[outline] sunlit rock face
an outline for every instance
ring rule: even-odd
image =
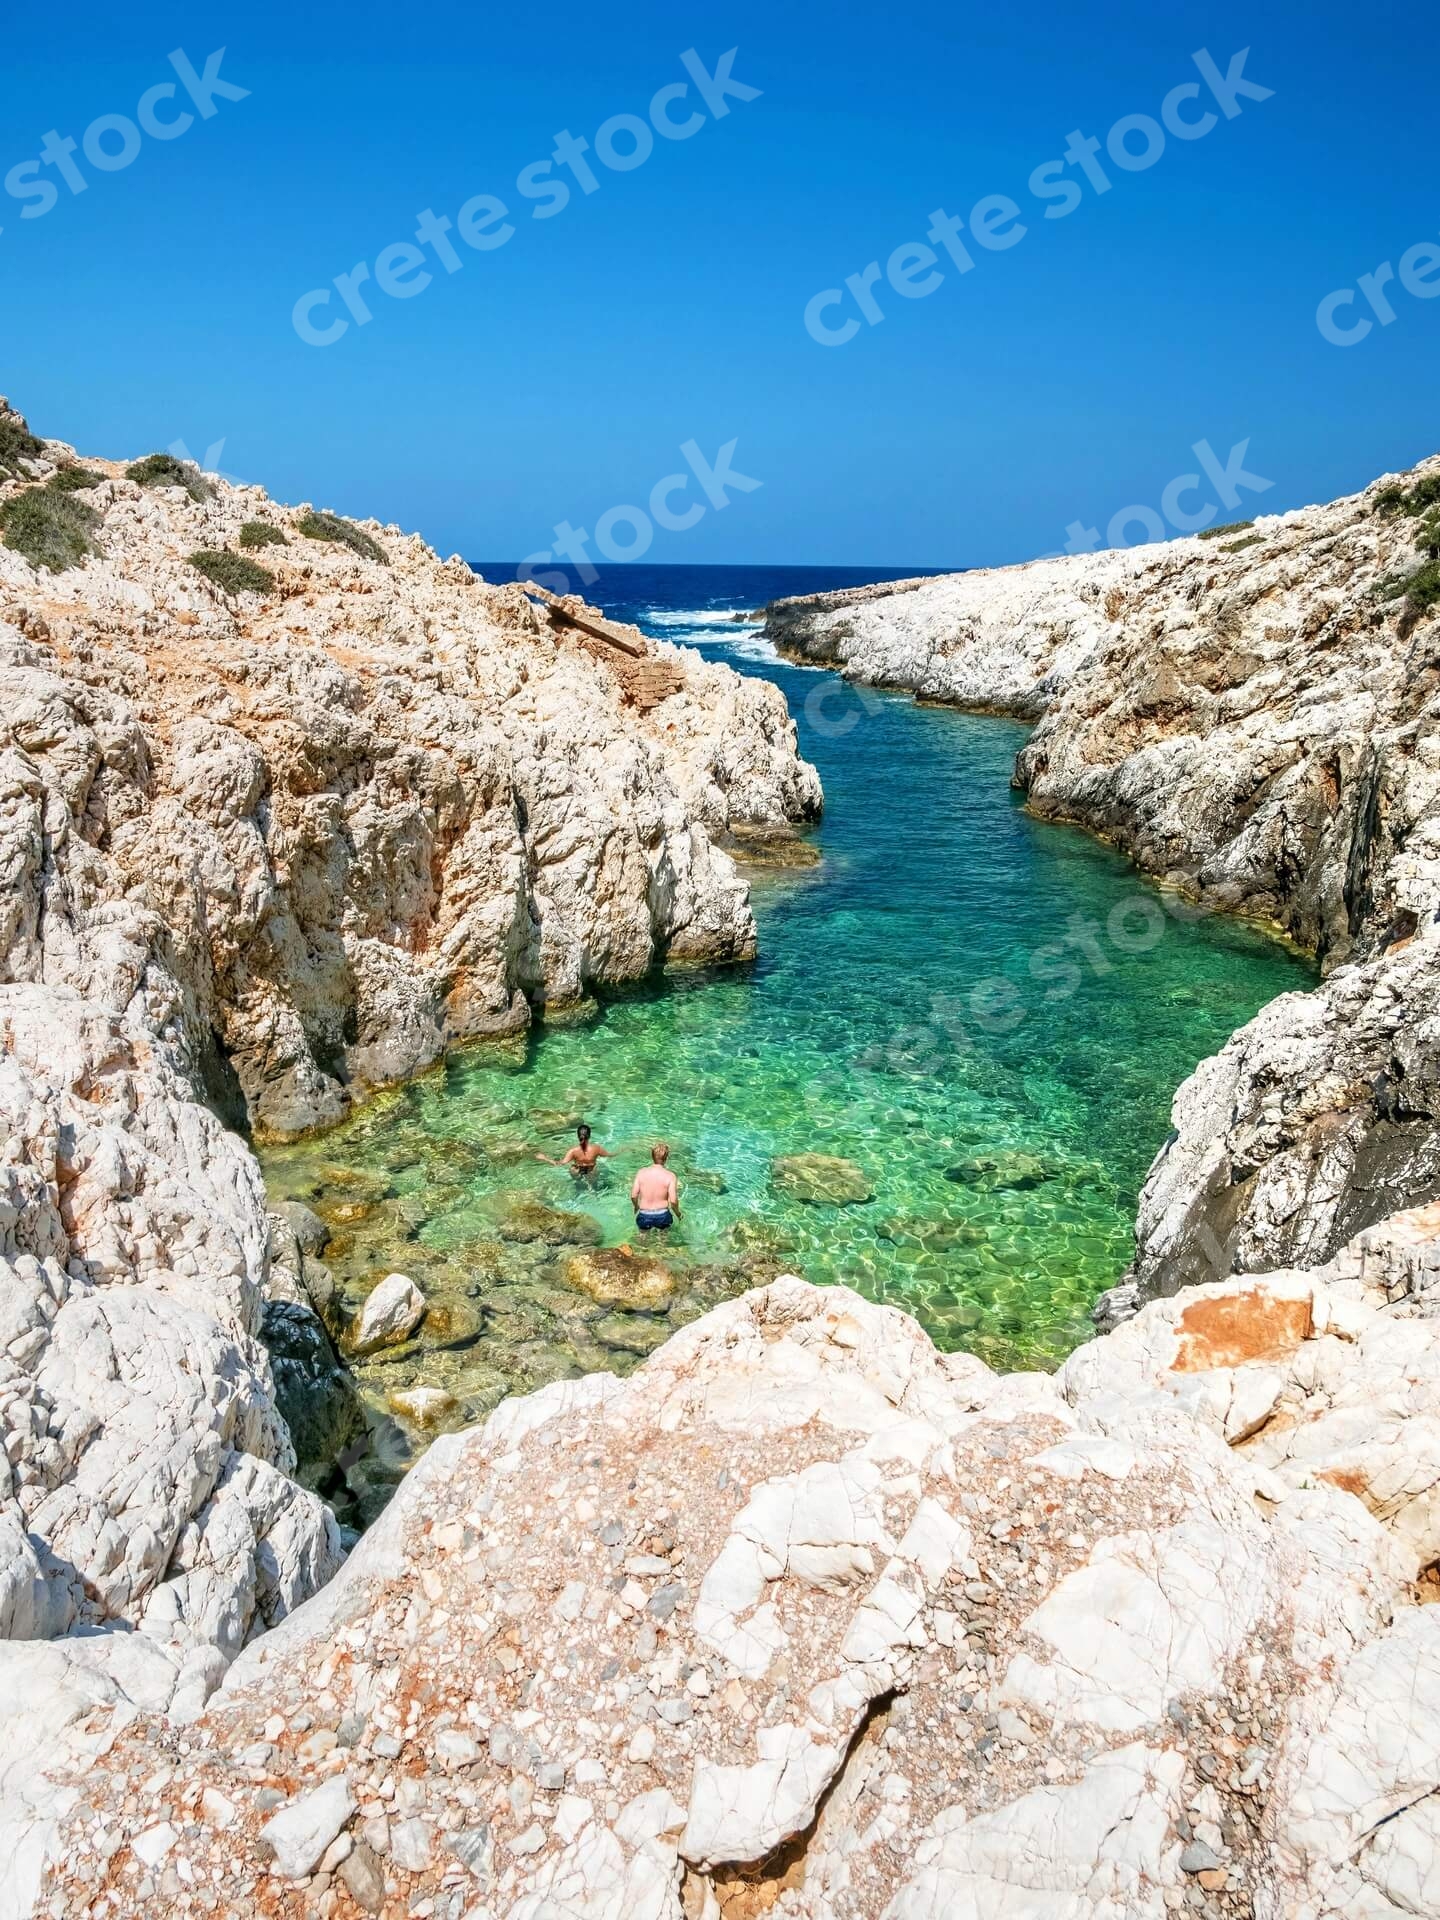
[[[324,1584],[342,1562],[342,1537],[326,1504],[299,1484],[285,1404],[309,1453],[340,1448],[360,1414],[330,1338],[304,1288],[295,1226],[268,1210],[255,1160],[228,1122],[283,1136],[334,1120],[368,1091],[422,1069],[451,1041],[523,1027],[536,1005],[559,1006],[668,962],[740,960],[755,944],[747,890],[711,835],[812,817],[821,797],[778,693],[669,648],[644,659],[551,623],[518,588],[496,589],[394,528],[354,534],[359,548],[305,537],[306,513],[216,479],[150,487],[55,442],[29,442],[0,402],[6,445],[23,451],[0,479],[0,499],[83,500],[92,552],[57,573],[0,544],[0,1645],[4,1823],[36,1793],[38,1746],[74,1721],[86,1732],[141,1707],[193,1717],[235,1655]],[[239,553],[246,524],[268,527],[266,591],[225,593],[190,562],[196,552]]]
[[[776,688],[627,630],[630,654],[574,627],[555,627],[519,586],[487,586],[457,557],[443,561],[418,537],[369,523],[379,560],[301,532],[314,516],[213,478],[198,500],[179,486],[142,487],[118,463],[86,460],[99,551],[66,572],[37,572],[21,554],[0,545],[0,773],[9,878],[1,933],[10,978],[62,981],[121,1010],[142,989],[152,1016],[185,1046],[215,1101],[276,1136],[338,1119],[354,1095],[415,1073],[453,1041],[525,1026],[534,1006],[573,1006],[595,987],[636,980],[662,962],[723,962],[750,956],[756,940],[746,885],[714,839],[736,827],[780,828],[819,813],[819,779],[797,753],[794,725]],[[226,594],[190,563],[196,552],[240,553],[241,528],[259,523],[284,540],[253,550],[273,579],[269,591]],[[30,479],[0,479],[5,500],[75,456],[49,442]]]
[[[506,1402],[483,1427],[438,1441],[327,1590],[243,1653],[204,1715],[181,1730],[142,1714],[84,1768],[100,1715],[74,1721],[22,1833],[26,1902],[78,1916],[107,1888],[125,1912],[202,1887],[243,1910],[519,1915],[856,1917],[1261,1915],[1423,1911],[1433,1867],[1426,1799],[1440,1789],[1440,1610],[1420,1604],[1439,1535],[1423,1474],[1396,1475],[1395,1433],[1347,1426],[1346,1408],[1406,1385],[1414,1453],[1425,1458],[1440,1355],[1426,1305],[1437,1223],[1425,1216],[1356,1246],[1324,1274],[1247,1277],[1159,1304],[1071,1360],[1059,1376],[996,1376],[973,1358],[940,1355],[907,1315],[789,1278],[713,1310],[624,1383],[600,1374]]]

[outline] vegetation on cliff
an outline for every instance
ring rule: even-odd
[[[289,545],[288,539],[280,529],[265,521],[251,520],[244,523],[239,533],[239,543],[242,548],[254,549],[270,545]]]
[[[0,476],[15,478],[24,477],[25,469],[23,463],[33,461],[43,456],[44,444],[29,431],[26,422],[17,415],[0,414]]]
[[[32,486],[0,505],[0,532],[7,547],[21,554],[33,566],[58,573],[79,565],[88,554],[102,551],[97,536],[102,516],[76,493]]]
[[[384,565],[389,565],[388,557],[377,542],[352,522],[328,512],[317,513],[312,511],[302,517],[297,524],[298,531],[307,538],[330,543],[344,545],[359,556]]]
[[[190,556],[190,563],[228,595],[246,592],[269,593],[274,590],[275,578],[273,574],[241,554],[227,550],[200,550]]]
[[[1375,511],[1387,515],[1401,514],[1419,521],[1414,537],[1417,551],[1425,557],[1415,572],[1382,583],[1382,597],[1388,600],[1404,599],[1413,613],[1417,614],[1440,602],[1440,473],[1429,473],[1407,488],[1397,485],[1384,488],[1376,498]]]
[[[182,461],[167,453],[155,453],[127,467],[124,472],[127,478],[147,488],[179,486],[197,503],[212,497],[214,489],[193,463]]]

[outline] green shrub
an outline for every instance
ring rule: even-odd
[[[259,548],[273,544],[289,545],[288,540],[280,529],[266,522],[252,520],[247,522],[242,526],[239,537],[239,543],[242,548]]]
[[[29,431],[25,422],[17,417],[0,416],[0,476],[23,477],[23,470],[19,462],[33,460],[43,456],[44,450],[43,443]]]
[[[240,554],[229,550],[202,550],[190,555],[190,563],[227,594],[246,592],[270,593],[276,584],[273,574]]]
[[[1376,510],[1402,513],[1420,518],[1414,536],[1417,553],[1423,556],[1422,563],[1412,574],[1390,577],[1380,582],[1375,591],[1382,600],[1391,602],[1403,598],[1411,610],[1417,614],[1440,602],[1440,475],[1426,477],[1408,491],[1397,487],[1387,488],[1377,497]]]
[[[1432,507],[1440,506],[1440,472],[1422,478],[1408,489],[1396,484],[1384,488],[1375,498],[1374,511],[1386,514],[1400,512],[1411,517],[1418,517]]]
[[[0,528],[6,546],[26,558],[35,567],[60,572],[80,564],[87,554],[102,551],[96,536],[102,516],[75,493],[54,492],[44,487],[31,487],[0,506]]]
[[[212,497],[213,489],[193,463],[182,461],[167,453],[155,453],[126,468],[126,477],[147,488],[177,486],[183,488],[193,501],[200,502]]]
[[[1253,519],[1208,528],[1200,532],[1198,537],[1203,540],[1214,539],[1225,535],[1243,532],[1254,525]]]
[[[1264,537],[1257,534],[1253,534],[1239,540],[1225,544],[1219,551],[1228,554],[1233,554],[1264,543]]]
[[[95,488],[102,484],[104,475],[76,466],[59,469],[50,476],[46,484],[51,491],[62,493],[71,493]]]
[[[297,524],[297,530],[305,537],[325,542],[343,544],[358,555],[387,566],[388,559],[382,548],[368,535],[352,522],[327,512],[321,513],[309,512]]]

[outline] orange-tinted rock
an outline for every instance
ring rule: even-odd
[[[1248,1362],[1277,1359],[1291,1353],[1311,1335],[1312,1309],[1309,1295],[1284,1296],[1271,1291],[1255,1289],[1241,1293],[1196,1299],[1184,1310],[1177,1324],[1178,1350],[1171,1367],[1178,1372],[1195,1372],[1240,1366]]]

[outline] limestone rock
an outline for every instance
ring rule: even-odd
[[[856,1163],[844,1157],[817,1153],[804,1153],[777,1157],[771,1164],[771,1182],[776,1191],[786,1197],[813,1205],[841,1206],[865,1203],[873,1197],[873,1188],[869,1178]]]
[[[662,700],[637,702],[612,658],[555,629],[519,585],[491,586],[412,536],[378,529],[388,567],[295,531],[304,512],[214,477],[208,499],[135,485],[116,462],[93,460],[103,553],[64,574],[37,574],[17,552],[0,547],[0,810],[10,875],[0,939],[9,977],[65,983],[122,1008],[145,967],[181,1013],[193,1062],[217,1103],[273,1135],[294,1135],[339,1119],[359,1093],[412,1075],[457,1040],[523,1028],[533,1006],[581,1003],[595,986],[637,980],[666,959],[719,962],[750,957],[756,940],[746,885],[716,840],[738,827],[773,830],[817,817],[822,796],[778,689],[666,643],[644,643],[666,678]],[[255,517],[289,532],[289,546],[271,548],[274,594],[228,599],[188,563],[196,548],[230,548]],[[0,500],[28,483],[0,477]]]
[[[1200,1286],[1156,1303],[1104,1340],[1078,1350],[1057,1376],[1063,1392],[1118,1419],[1125,1404],[1143,1405],[1160,1392],[1233,1446],[1264,1475],[1265,1487],[1302,1489],[1316,1483],[1339,1487],[1367,1506],[1409,1557],[1409,1578],[1440,1562],[1440,1302],[1425,1289],[1393,1298],[1396,1277],[1419,1271],[1434,1276],[1440,1259],[1440,1209],[1430,1207],[1364,1232],[1328,1265]]]
[[[312,1873],[357,1809],[346,1777],[338,1774],[289,1804],[263,1825],[258,1836],[258,1852],[274,1857],[276,1871],[288,1879],[299,1879]]]
[[[716,842],[735,827],[779,828],[817,816],[821,791],[777,690],[678,649],[655,647],[644,700],[611,663],[556,632],[519,587],[491,587],[397,530],[380,530],[388,567],[297,534],[298,510],[216,478],[204,498],[136,486],[113,461],[91,461],[102,551],[68,573],[37,573],[18,552],[0,547],[0,1566],[0,1654],[23,1642],[34,1687],[0,1686],[0,1744],[31,1759],[85,1720],[95,1702],[195,1716],[234,1654],[330,1578],[342,1556],[334,1516],[291,1476],[343,1446],[356,1403],[323,1325],[334,1291],[319,1260],[325,1224],[297,1207],[269,1219],[256,1164],[226,1121],[284,1137],[339,1119],[367,1090],[415,1073],[454,1041],[523,1027],[533,1005],[582,1001],[594,985],[637,979],[664,960],[746,959],[756,939],[746,886]],[[289,530],[272,596],[226,598],[188,563],[196,549],[230,547],[254,517]],[[76,457],[47,442],[19,476],[0,478],[0,501]]]
[[[353,1382],[341,1362],[323,1323],[309,1302],[267,1301],[263,1310],[259,1333],[269,1358],[277,1410],[289,1432],[300,1476],[331,1465],[361,1429],[364,1414]]]
[[[426,1312],[425,1298],[413,1281],[405,1274],[393,1273],[381,1280],[366,1298],[350,1337],[350,1349],[357,1355],[364,1355],[404,1341],[417,1329]]]
[[[9,1821],[25,1816],[39,1759],[58,1742],[85,1741],[91,1710],[147,1707],[192,1719],[245,1642],[298,1606],[332,1575],[342,1559],[339,1531],[326,1506],[290,1478],[296,1460],[259,1332],[272,1301],[263,1188],[251,1156],[199,1101],[157,1030],[142,991],[125,1014],[59,986],[0,985],[0,1441],[0,1745],[16,1758],[14,1777],[0,1772],[0,1856],[11,1856]]]
[[[656,1916],[775,1911],[795,1920],[1162,1917],[1216,1891],[1258,1913],[1428,1912],[1433,1904],[1433,1805],[1440,1790],[1440,1610],[1415,1605],[1416,1560],[1431,1549],[1407,1503],[1353,1492],[1340,1477],[1258,1461],[1256,1414],[1278,1372],[1298,1392],[1349,1358],[1359,1392],[1436,1391],[1440,1358],[1420,1305],[1392,1311],[1394,1275],[1429,1271],[1434,1222],[1352,1248],[1330,1274],[1238,1280],[1154,1305],[1059,1376],[999,1379],[975,1359],[940,1356],[908,1316],[790,1278],[726,1304],[674,1337],[630,1380],[597,1374],[503,1403],[483,1427],[436,1441],[330,1587],[245,1651],[181,1747],[151,1706],[88,1700],[83,1739],[107,1742],[103,1771],[57,1755],[6,1835],[17,1844],[16,1911],[79,1916],[92,1905],[98,1848],[117,1887],[137,1886],[153,1855],[193,1857],[195,1806],[233,1809],[205,1827],[205,1861],[230,1886],[268,1867],[281,1822],[301,1830],[282,1867],[335,1873],[362,1910]],[[260,1882],[266,1910],[301,1918],[317,1895],[270,1876]],[[1420,1406],[1404,1415],[1426,1446]]]
[[[667,1307],[676,1292],[677,1282],[674,1272],[660,1260],[635,1253],[627,1248],[585,1250],[571,1255],[562,1263],[561,1274],[566,1284],[603,1305],[632,1311],[655,1312]]]
[[[295,1239],[301,1256],[306,1259],[321,1256],[331,1236],[328,1226],[312,1209],[297,1201],[286,1201],[279,1204],[277,1211],[284,1219]]]

